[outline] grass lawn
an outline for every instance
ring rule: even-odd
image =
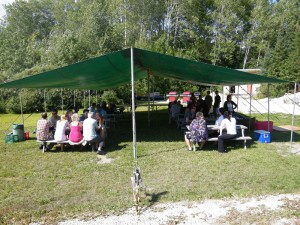
[[[12,123],[21,123],[21,119],[18,115],[6,114],[0,114],[1,139],[0,148],[0,224],[26,224],[36,221],[45,221],[48,225],[67,218],[89,218],[99,215],[119,214],[133,205],[132,189],[130,179],[134,165],[132,139],[132,123],[130,114],[125,114],[124,118],[117,123],[116,127],[109,130],[108,139],[105,149],[108,158],[114,159],[112,163],[102,164],[97,154],[89,150],[67,149],[62,153],[58,147],[49,152],[44,153],[39,150],[33,133],[39,114],[25,115],[25,130],[30,132],[31,138],[27,141],[11,144],[4,144],[5,133],[10,132]],[[162,110],[151,113],[151,127],[148,126],[148,113],[139,107],[136,114],[137,126],[137,140],[138,162],[142,172],[143,181],[146,187],[145,195],[142,201],[144,206],[150,206],[159,202],[171,202],[188,200],[193,201],[208,199],[219,199],[229,197],[246,197],[270,194],[289,193],[300,193],[300,156],[289,154],[289,147],[290,133],[272,132],[272,143],[264,144],[255,141],[248,143],[248,149],[244,151],[242,142],[231,143],[228,154],[220,154],[214,150],[218,147],[213,143],[207,143],[203,151],[191,152],[187,151],[183,138],[183,133],[174,126],[168,125],[168,117],[166,111]],[[291,116],[276,113],[273,125],[291,125]],[[299,144],[299,138],[300,132],[294,134],[295,144]],[[266,120],[267,115],[255,115],[258,120]],[[296,116],[295,121],[295,126],[300,126],[300,116]],[[248,135],[253,136],[251,130]]]

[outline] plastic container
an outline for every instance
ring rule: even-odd
[[[256,121],[254,124],[254,129],[257,130],[261,130],[268,131],[272,132],[273,130],[273,121],[269,121],[269,131],[268,128],[268,121]]]
[[[19,136],[17,135],[13,135],[13,140],[14,144],[15,142],[19,142]]]
[[[270,132],[263,130],[255,130],[254,133],[255,136],[254,139],[262,143],[270,143],[271,141],[271,136]]]
[[[11,133],[12,134],[7,134],[5,137],[5,143],[12,144],[13,142],[13,134]]]
[[[166,96],[168,96],[169,102],[172,102],[176,100],[178,96],[177,92],[173,91],[169,92],[170,93]]]
[[[191,94],[189,91],[187,91],[183,92],[180,96],[182,96],[182,102],[185,103],[186,103],[190,100]]]
[[[29,140],[29,132],[27,130],[24,134],[25,140]]]
[[[24,125],[22,124],[13,124],[12,127],[13,131],[13,135],[18,135],[18,141],[24,141]]]

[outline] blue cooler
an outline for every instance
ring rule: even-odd
[[[270,132],[263,130],[254,130],[254,139],[262,143],[270,143],[271,141],[271,136]]]

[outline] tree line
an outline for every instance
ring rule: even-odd
[[[300,74],[300,26],[299,22],[300,12],[300,2],[295,0],[184,0],[39,0],[17,0],[11,4],[5,6],[6,15],[0,22],[0,76],[1,82],[5,82],[81,61],[93,57],[130,47],[135,47],[236,69],[247,68],[260,68],[265,75],[292,81],[299,81]],[[197,91],[205,88],[177,81],[172,81],[156,77],[150,80],[156,91],[166,93],[170,90],[175,90],[179,92],[186,90]],[[44,90],[22,90],[29,112],[33,104],[37,104],[36,108],[43,108],[43,97],[39,94]],[[0,106],[0,111],[15,111],[16,92],[7,90],[0,90],[2,100]],[[117,96],[126,102],[130,101],[130,89],[127,85],[113,90]],[[280,95],[293,88],[292,84],[275,86],[271,91],[272,95]],[[141,80],[136,85],[137,93],[142,94],[147,94],[147,80]],[[48,90],[47,94],[56,97],[58,90]],[[72,91],[64,90],[65,96],[71,96]]]

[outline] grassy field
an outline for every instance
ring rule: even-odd
[[[6,114],[0,114],[1,144],[0,142],[0,224],[26,224],[36,221],[43,221],[47,224],[53,224],[66,218],[89,218],[99,215],[119,214],[133,205],[133,200],[130,179],[134,165],[132,139],[132,127],[131,116],[128,112],[117,124],[115,128],[111,127],[105,149],[108,158],[113,159],[112,163],[102,164],[98,156],[89,149],[84,150],[68,148],[62,153],[58,147],[49,152],[43,153],[39,150],[33,133],[39,114],[25,115],[25,130],[30,132],[31,138],[27,141],[11,144],[4,144],[5,134],[11,131],[11,123],[21,123],[22,119],[18,115]],[[145,195],[142,201],[144,206],[150,206],[159,202],[170,202],[187,200],[194,201],[209,199],[219,199],[229,197],[246,197],[270,194],[289,193],[300,193],[300,155],[289,154],[289,147],[290,133],[272,132],[272,143],[264,144],[257,142],[249,142],[247,151],[243,149],[242,141],[234,143],[229,148],[229,154],[220,154],[214,150],[218,147],[213,143],[207,143],[202,151],[192,152],[187,151],[183,138],[183,133],[173,125],[169,126],[167,112],[163,110],[151,113],[151,125],[148,127],[148,113],[139,108],[136,114],[137,126],[137,140],[138,162],[143,174],[143,181],[146,187]],[[291,116],[275,114],[276,118],[272,118],[275,125],[291,125]],[[299,132],[294,134],[295,145],[299,143]],[[255,115],[258,120],[266,120],[267,115]],[[300,117],[296,116],[295,125],[300,127]],[[253,131],[249,131],[248,135],[253,136]],[[299,212],[296,216],[300,218]]]

